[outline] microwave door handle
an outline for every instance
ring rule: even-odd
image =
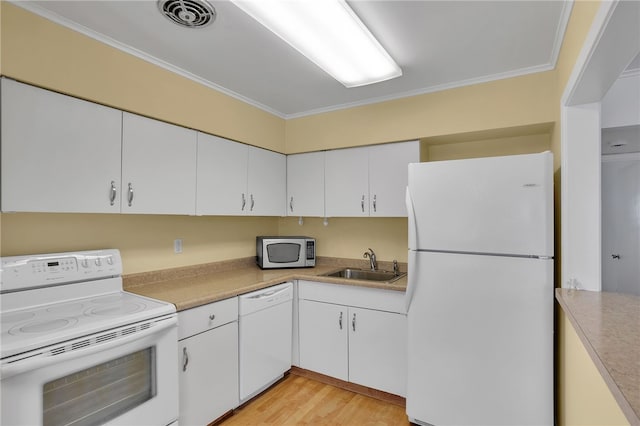
[[[119,338],[100,344],[58,355],[52,356],[37,356],[13,363],[0,366],[0,374],[3,379],[28,371],[82,357],[124,345],[134,341],[160,332],[177,325],[177,317],[174,316],[167,319],[159,321],[153,326],[140,332],[130,334],[125,337]],[[127,329],[127,326],[122,327]]]

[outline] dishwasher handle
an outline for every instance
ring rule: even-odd
[[[258,300],[260,300],[272,297],[272,296],[276,296],[289,291],[289,288],[281,288],[283,289],[275,290],[271,290],[254,294],[246,297],[249,299]]]

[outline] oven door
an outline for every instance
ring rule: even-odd
[[[5,425],[153,425],[169,425],[178,418],[177,316],[174,314],[126,326],[45,348],[25,359],[15,360],[3,360],[1,371],[2,410],[0,424]]]

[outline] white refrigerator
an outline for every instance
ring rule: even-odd
[[[408,313],[408,376],[406,408],[409,419],[418,424],[447,425],[554,425],[553,352],[554,285],[553,278],[553,161],[551,152],[537,154],[409,164],[407,203],[409,217],[409,238],[407,303]]]

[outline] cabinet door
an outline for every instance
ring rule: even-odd
[[[349,331],[349,381],[358,384],[402,396],[406,396],[407,332],[406,315],[373,310],[350,307],[348,323]]]
[[[196,166],[196,132],[192,130],[136,115],[123,113],[122,203],[122,213],[190,214],[195,214]]]
[[[1,153],[1,211],[120,213],[120,183],[121,127],[122,113],[117,110],[30,86],[2,78],[1,135],[2,142]]]
[[[249,194],[248,207],[248,214],[262,216],[285,216],[286,182],[286,157],[285,155],[259,148],[249,147],[248,178],[248,190]]]
[[[350,148],[328,151],[326,152],[325,163],[325,208],[327,217],[340,216],[346,217],[353,216],[369,216],[368,157],[368,148]]]
[[[408,163],[420,162],[419,144],[418,140],[409,142],[386,144],[369,147],[369,181],[370,215],[382,217],[406,217],[405,194],[407,185],[408,169]]]
[[[343,380],[348,380],[347,325],[348,327],[347,308],[343,306],[305,300],[299,300],[299,339],[300,367]]]
[[[218,137],[198,132],[197,175],[197,200],[196,215],[243,215],[248,209],[247,176],[248,154],[248,146]]]
[[[287,216],[294,216],[317,217],[324,217],[324,207],[325,187],[324,176],[325,172],[324,167],[325,152],[314,152],[287,156]]]
[[[179,342],[179,398],[179,423],[186,426],[195,425],[206,425],[239,405],[238,390],[238,322],[233,322],[228,324],[188,338]]]

